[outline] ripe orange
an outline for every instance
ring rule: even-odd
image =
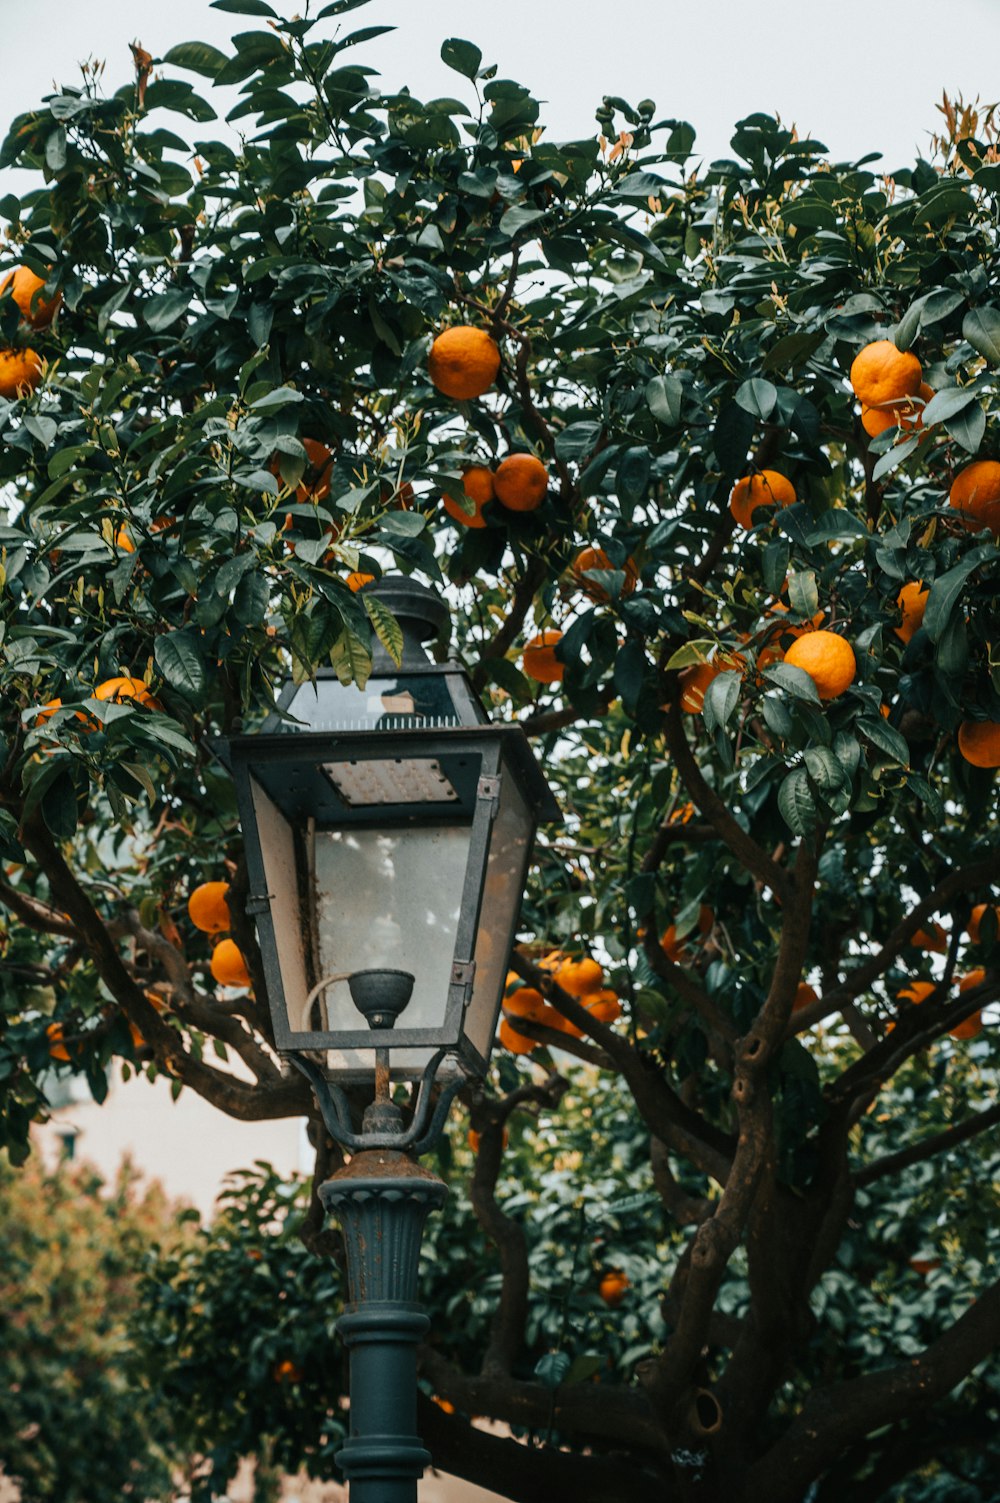
[[[969,530],[976,531],[988,528],[996,537],[1000,537],[1000,462],[987,460],[973,462],[963,468],[953,480],[949,497],[950,506],[959,512],[958,520]]]
[[[233,939],[223,939],[217,943],[212,953],[210,968],[213,978],[221,985],[236,987],[247,987],[252,983],[243,955]]]
[[[958,731],[958,746],[961,756],[972,765],[980,768],[991,769],[1000,767],[1000,723],[989,721],[966,721],[961,724]]]
[[[555,649],[564,634],[560,630],[546,629],[529,640],[525,647],[522,659],[522,669],[525,675],[541,683],[556,683],[562,681],[566,666],[556,658]]]
[[[792,1014],[799,1012],[814,1002],[818,1000],[818,995],[813,987],[808,982],[800,982],[797,988],[793,1003]]]
[[[626,1275],[619,1270],[610,1270],[602,1276],[599,1285],[599,1293],[601,1298],[608,1307],[614,1309],[621,1304],[631,1283]]]
[[[428,370],[433,385],[445,395],[458,400],[469,400],[480,396],[494,384],[500,367],[501,358],[498,346],[485,330],[466,325],[460,325],[445,330],[435,338],[429,355]]]
[[[681,689],[680,703],[682,711],[692,714],[700,713],[703,708],[705,695],[713,679],[724,671],[744,671],[745,661],[741,655],[736,653],[720,653],[710,661],[694,664],[679,673],[679,682]]]
[[[678,964],[686,963],[690,958],[685,942],[694,937],[690,932],[682,939],[678,939],[676,925],[670,924],[661,937],[661,947],[668,958]],[[711,929],[714,922],[714,914],[711,908],[703,904],[700,906],[696,930],[704,937]]]
[[[303,438],[302,442],[308,456],[308,466],[297,488],[296,495],[297,501],[303,504],[311,502],[317,503],[323,500],[330,494],[332,477],[333,453],[327,446],[312,438]]]
[[[813,679],[821,700],[831,700],[843,693],[855,679],[857,668],[855,655],[849,643],[834,632],[826,630],[814,630],[796,639],[785,654],[785,662],[804,671]]]
[[[916,395],[921,384],[921,366],[917,357],[910,352],[901,351],[891,340],[878,340],[866,345],[855,358],[850,369],[850,381],[856,395],[864,406],[875,409],[897,406],[905,399]]]
[[[371,574],[360,572],[352,572],[347,577],[346,581],[350,590],[355,593],[361,590],[367,584],[374,581],[375,576]]]
[[[555,981],[569,995],[580,998],[600,990],[603,978],[603,969],[599,963],[590,958],[584,958],[578,961],[566,960],[555,970]]]
[[[515,1054],[528,1054],[538,1047],[537,1042],[516,1031],[507,1020],[503,1019],[500,1023],[497,1036],[501,1044],[511,1052]]]
[[[976,1038],[982,1031],[983,1026],[981,1009],[972,1013],[965,1019],[949,1031],[951,1036],[960,1040]],[[977,968],[959,978],[959,993],[965,992],[982,985],[986,979],[986,971],[982,968]]]
[[[622,1010],[620,1001],[616,993],[611,989],[602,989],[581,999],[584,1006],[592,1015],[598,1021],[609,1024],[615,1022],[621,1015]]]
[[[895,634],[905,643],[909,642],[921,626],[929,595],[929,589],[923,586],[922,581],[914,581],[906,584],[901,588],[897,596],[897,604],[902,611],[903,618],[900,626],[894,628]]]
[[[503,999],[503,1012],[510,1017],[520,1017],[533,1021],[542,1022],[548,1009],[541,993],[536,988],[522,986]]]
[[[972,911],[966,931],[970,940],[974,944],[980,944],[981,926],[988,910],[992,906],[984,903],[975,906]],[[992,910],[995,916],[994,940],[1000,937],[1000,907],[993,907]]]
[[[922,381],[918,391],[919,402],[913,398],[907,398],[895,407],[875,409],[863,405],[861,415],[862,426],[869,435],[874,437],[885,431],[890,427],[897,426],[905,431],[918,430],[923,427],[923,407],[935,395],[932,387]]]
[[[472,1128],[468,1128],[467,1141],[469,1146],[474,1153],[478,1153],[480,1148],[481,1136],[479,1132]],[[502,1131],[501,1144],[503,1149],[507,1148],[509,1141],[509,1133],[506,1125]]]
[[[793,485],[785,476],[775,470],[765,469],[751,476],[746,476],[737,481],[731,493],[729,505],[732,514],[738,525],[749,531],[753,525],[752,514],[757,507],[774,506],[786,507],[796,503],[797,496]]]
[[[473,502],[475,510],[472,514],[465,512],[459,503],[446,494],[443,498],[444,509],[459,525],[475,529],[485,528],[487,524],[483,516],[483,508],[494,499],[495,494],[493,473],[487,466],[476,465],[469,468],[463,475],[463,489],[467,497]]]
[[[924,1277],[937,1269],[941,1266],[941,1260],[938,1258],[925,1258],[916,1256],[909,1259],[909,1264],[912,1269],[920,1275]]]
[[[223,881],[211,881],[199,885],[191,894],[188,901],[188,913],[192,923],[198,929],[210,935],[227,931],[232,927],[230,911],[226,900],[230,889],[230,883]]]
[[[7,275],[0,284],[0,296],[10,295],[19,309],[23,319],[34,329],[43,329],[51,323],[62,301],[62,294],[58,293],[50,301],[39,300],[36,295],[46,284],[27,265],[21,265]]]
[[[584,592],[592,599],[599,602],[607,602],[610,597],[608,592],[601,584],[583,577],[589,571],[610,571],[616,569],[603,549],[589,547],[582,550],[573,562],[572,571],[574,577]],[[634,591],[640,575],[633,559],[629,558],[624,565],[624,579],[621,592],[623,597],[630,596]]]
[[[148,708],[155,709],[162,708],[159,702],[150,694],[148,684],[137,677],[121,676],[104,681],[96,687],[93,697],[101,701],[110,701],[116,703],[121,703],[127,700],[134,700]]]
[[[0,398],[15,399],[33,392],[41,378],[41,360],[35,351],[29,348],[22,349],[0,349]]]
[[[290,1382],[297,1383],[302,1381],[303,1374],[300,1368],[289,1359],[285,1359],[275,1364],[272,1374],[274,1381],[278,1383]]]
[[[913,980],[896,993],[897,1000],[909,1002],[913,1005],[920,1005],[935,991],[935,983],[921,980]]]
[[[918,929],[911,937],[909,943],[919,949],[934,953],[945,953],[947,949],[947,937],[943,927],[935,922],[931,922],[927,927]]]
[[[62,1025],[58,1023],[51,1023],[46,1028],[45,1032],[49,1042],[48,1054],[54,1059],[66,1062],[70,1062],[70,1054],[63,1040],[64,1032]]]
[[[498,467],[493,478],[494,489],[497,500],[510,511],[529,512],[538,508],[545,498],[548,485],[548,474],[546,468],[536,456],[526,453],[516,453],[509,456]]]
[[[131,553],[135,553],[135,545],[124,523],[116,529],[113,539],[113,545],[122,552]]]

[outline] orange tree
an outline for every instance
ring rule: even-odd
[[[353,0],[285,21],[263,0],[218,0],[217,9],[263,19],[221,51],[183,43],[160,62],[135,47],[135,79],[108,96],[95,69],[12,124],[0,160],[34,171],[30,192],[3,200],[11,271],[0,310],[3,692],[3,1131],[11,1156],[22,1156],[47,1067],[85,1073],[98,1096],[115,1055],[248,1119],[314,1113],[310,1098],[273,1057],[231,793],[205,738],[262,714],[280,677],[328,663],[361,684],[376,635],[393,652],[398,628],[362,582],[392,566],[431,581],[453,604],[453,639],[490,708],[534,736],[567,811],[566,831],[537,849],[494,1096],[471,1103],[482,1146],[469,1197],[503,1272],[478,1375],[445,1321],[424,1361],[440,1396],[467,1412],[542,1426],[548,1467],[570,1469],[579,1496],[616,1497],[659,1475],[682,1497],[794,1500],[858,1477],[905,1473],[925,1416],[988,1357],[1000,1332],[1000,1294],[984,1254],[973,1306],[890,1353],[830,1342],[833,1284],[864,1273],[843,1249],[904,1168],[954,1155],[1000,1121],[1000,1109],[964,1086],[967,1057],[991,1079],[989,1005],[996,997],[994,791],[1000,703],[996,664],[1000,306],[993,118],[949,103],[935,158],[888,178],[758,114],[738,124],[729,160],[699,165],[691,126],[611,96],[597,110],[600,133],[557,144],[541,132],[538,101],[458,38],[442,45],[460,97],[421,102],[358,60],[382,28],[338,29]],[[652,1350],[563,1403],[532,1370],[530,1229],[496,1199],[503,1119],[522,1108],[555,1106],[562,1080],[538,1073],[555,1048],[617,1078],[652,1161],[661,1217],[677,1234],[660,1267]],[[499,1477],[512,1497],[533,1497],[540,1455],[474,1432],[458,1412],[433,1437],[439,1463]],[[918,1059],[927,1069],[902,1125],[878,1107],[879,1092]],[[234,136],[212,129],[211,86],[239,86]],[[222,916],[212,897],[187,900],[204,882],[226,883]],[[318,1176],[338,1158],[319,1133]]]

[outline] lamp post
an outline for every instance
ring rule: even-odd
[[[429,1323],[416,1299],[418,1257],[425,1219],[446,1198],[446,1186],[416,1160],[438,1140],[455,1092],[487,1068],[537,822],[560,819],[554,799],[521,729],[489,722],[461,665],[432,663],[421,644],[439,634],[448,610],[433,592],[402,577],[366,587],[395,614],[404,635],[399,666],[378,646],[365,688],[343,684],[332,670],[320,670],[313,682],[285,686],[276,711],[258,732],[234,736],[219,748],[234,777],[251,887],[247,910],[255,919],[276,1046],[311,1082],[328,1132],[352,1157],[319,1191],[324,1205],[342,1225],[347,1257],[349,1303],[337,1326],[350,1352],[350,1434],[338,1457],[356,1503],[415,1503],[417,1481],[430,1459],[416,1434],[416,1348]],[[372,1097],[359,1124],[352,1115],[346,1084],[369,1088]],[[401,1082],[413,1082],[407,1115],[392,1096]]]

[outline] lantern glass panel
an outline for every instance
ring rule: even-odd
[[[506,764],[502,772],[498,813],[493,823],[482,905],[474,955],[476,967],[472,998],[466,1019],[465,1031],[472,1046],[485,1061],[489,1056],[521,902],[534,827],[534,817],[521,791],[513,769]]]
[[[405,971],[414,976],[413,993],[396,1026],[407,1029],[443,1027],[470,845],[470,825],[417,826],[397,831],[364,828],[316,832],[315,839],[315,876],[317,980],[380,967]],[[364,1026],[345,981],[338,981],[317,996],[305,1015],[302,1007],[289,1017],[293,1032],[349,1030]]]

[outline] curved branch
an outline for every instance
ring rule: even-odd
[[[893,1154],[885,1155],[860,1169],[853,1177],[855,1185],[862,1186],[943,1153],[985,1132],[1000,1123],[1000,1102],[961,1124],[953,1126]]]

